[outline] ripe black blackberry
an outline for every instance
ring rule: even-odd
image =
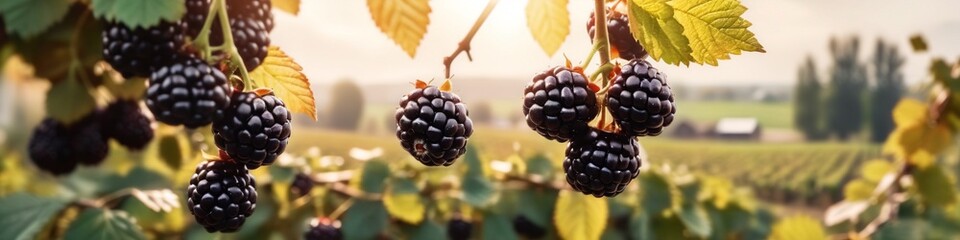
[[[221,117],[213,123],[213,132],[216,145],[227,153],[233,160],[245,165],[250,169],[255,169],[261,166],[272,164],[285,149],[291,134],[291,115],[283,102],[271,93],[262,96],[255,92],[245,92],[241,93],[234,93],[230,105],[226,109]]]
[[[340,229],[340,222],[329,219],[330,218],[315,218],[310,221],[310,226],[304,234],[304,240],[339,240],[343,239],[343,235]]]
[[[141,27],[131,28],[119,22],[108,22],[104,27],[102,37],[104,59],[117,71],[127,78],[138,77],[147,77],[158,68],[170,64],[176,60],[176,56],[185,42],[182,33],[182,24],[162,21],[157,25],[147,28]]]
[[[538,239],[542,238],[547,234],[547,230],[545,228],[534,223],[524,215],[519,215],[514,218],[513,223],[513,227],[516,232],[520,235],[528,239]]]
[[[536,75],[524,90],[524,101],[523,110],[528,126],[541,135],[548,139],[564,142],[568,141],[587,129],[587,124],[596,117],[599,109],[595,92],[591,88],[587,79],[581,72],[564,67],[556,67]]]
[[[648,54],[644,47],[634,38],[630,30],[628,16],[620,12],[610,10],[607,18],[608,40],[615,54],[624,59],[646,58]],[[587,23],[587,30],[591,38],[591,42],[595,40],[593,39],[596,29],[595,14],[591,13],[590,17]]]
[[[610,197],[615,196],[623,191],[628,184],[638,175],[641,162],[638,157],[639,147],[635,137],[622,134],[611,133],[596,129],[592,129],[581,138],[573,140],[567,147],[563,167],[568,184],[575,190],[597,197],[605,196]]]
[[[219,70],[192,56],[183,56],[180,60],[174,63],[160,68],[151,75],[146,94],[146,104],[158,121],[171,125],[183,125],[189,128],[194,128],[209,124],[215,119],[223,115],[223,109],[230,105],[230,87],[224,74]]]
[[[268,53],[268,48],[270,44],[269,32],[267,31],[263,22],[259,20],[251,18],[237,18],[235,19],[230,19],[231,30],[234,39],[234,43],[244,63],[247,70],[251,71],[262,64]]]
[[[109,105],[105,111],[102,125],[106,137],[112,138],[122,145],[130,149],[137,150],[141,150],[154,138],[154,131],[151,125],[151,121],[140,111],[140,107],[137,101],[125,100],[120,100]]]
[[[666,75],[660,72],[643,59],[636,59],[621,67],[620,73],[615,77],[607,95],[606,106],[624,133],[636,136],[656,136],[662,133],[663,128],[669,126],[674,119],[676,108],[671,90],[666,81]]]
[[[62,175],[71,172],[76,168],[78,164],[77,160],[73,158],[70,146],[70,137],[66,126],[55,120],[50,118],[46,118],[35,128],[31,137],[29,144],[29,156],[33,163],[40,169],[55,175]]]
[[[468,111],[457,95],[453,93],[439,90],[436,86],[426,86],[412,91],[401,98],[399,107],[396,111],[395,118],[397,125],[396,135],[399,139],[403,148],[424,165],[431,166],[449,166],[466,151],[466,144],[473,131],[472,121],[469,117]]]
[[[447,230],[448,235],[451,240],[465,240],[470,239],[472,232],[472,224],[464,219],[463,220],[462,216],[458,213],[452,217],[448,223]]]
[[[198,165],[190,181],[187,191],[187,206],[199,224],[203,226],[208,232],[233,232],[239,229],[250,215],[254,212],[257,201],[256,183],[253,177],[243,165],[229,160],[209,160]]]
[[[108,153],[109,149],[106,137],[103,136],[98,114],[95,113],[85,119],[71,126],[71,133],[70,146],[73,156],[80,164],[89,166],[98,165],[104,161]]]
[[[303,173],[299,173],[295,175],[295,176],[293,181],[291,185],[290,192],[296,197],[302,197],[308,195],[314,186],[315,185],[312,179],[307,174]]]

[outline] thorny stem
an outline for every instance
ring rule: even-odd
[[[464,52],[467,54],[468,60],[472,61],[472,57],[470,52],[471,48],[471,41],[499,1],[500,0],[489,0],[489,1],[485,8],[472,27],[465,37],[459,42],[458,47],[451,55],[444,58],[443,63],[445,67],[445,78],[448,79],[451,77],[451,66],[454,60],[458,57],[460,53]]]

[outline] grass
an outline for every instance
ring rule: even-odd
[[[725,117],[748,117],[757,118],[761,125],[767,128],[793,129],[793,107],[791,103],[787,102],[774,103],[752,102],[712,101],[683,101],[678,104],[678,119],[682,120],[686,119],[698,122],[713,122]]]

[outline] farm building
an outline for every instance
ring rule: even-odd
[[[758,120],[755,118],[725,118],[719,120],[716,124],[712,132],[713,137],[718,139],[737,140],[759,140],[761,136],[762,130]]]
[[[703,132],[708,128],[697,124],[695,121],[684,120],[677,123],[672,129],[671,136],[675,138],[686,139],[690,139],[699,138],[703,136]]]

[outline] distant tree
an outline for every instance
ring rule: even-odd
[[[360,87],[350,80],[342,80],[334,85],[331,89],[332,98],[328,107],[329,127],[341,130],[348,130],[352,131],[357,129],[364,107],[364,98]]]
[[[902,98],[904,90],[903,75],[901,68],[906,60],[900,54],[896,45],[886,43],[882,40],[878,40],[873,57],[873,68],[875,81],[875,87],[871,93],[870,99],[871,111],[870,139],[874,142],[883,142],[894,128],[894,124],[892,116],[893,109],[898,101]]]
[[[815,63],[813,58],[808,56],[806,62],[799,68],[797,84],[795,88],[794,101],[795,108],[794,121],[796,128],[803,133],[808,140],[821,140],[825,138],[823,122],[824,116],[822,103],[823,89],[821,85],[819,76],[817,72]]]
[[[830,45],[830,50],[834,61],[830,74],[830,88],[827,105],[822,108],[827,109],[827,129],[840,140],[846,140],[852,135],[861,130],[863,123],[863,116],[864,108],[863,98],[867,84],[867,76],[866,67],[858,60],[859,50],[859,40],[856,36],[846,40],[832,39]]]
[[[472,104],[469,113],[471,120],[477,123],[490,124],[493,122],[494,116],[493,112],[492,107],[489,102],[483,101]]]

